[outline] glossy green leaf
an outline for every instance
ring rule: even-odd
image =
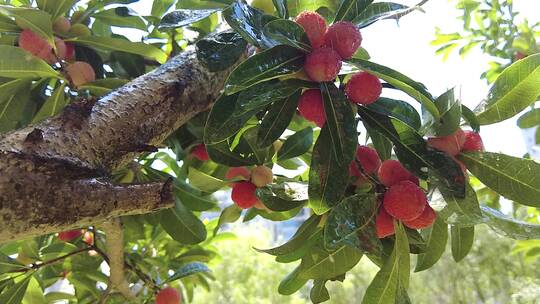
[[[66,83],[63,83],[55,89],[49,98],[47,99],[38,112],[34,117],[32,121],[33,123],[38,122],[47,118],[55,115],[61,112],[65,106],[69,103],[69,98],[66,98],[65,93],[65,89]]]
[[[175,194],[185,207],[193,211],[206,211],[217,207],[217,202],[215,198],[207,195],[203,195],[203,193],[192,187],[190,185],[179,180],[176,180],[174,186]]]
[[[225,88],[226,94],[232,94],[246,89],[256,84],[287,75],[293,74],[299,71],[303,68],[304,58],[304,54],[300,51],[287,45],[279,45],[259,53],[249,58],[233,70],[226,82]]]
[[[486,206],[481,206],[483,213],[490,219],[485,223],[499,234],[504,236],[510,238],[517,240],[536,240],[540,239],[540,225],[531,224],[511,218],[503,214],[499,211]]]
[[[425,113],[425,118],[423,134],[438,136],[445,136],[453,134],[459,127],[461,119],[461,102],[454,97],[454,89],[450,89],[435,100],[435,104],[439,110],[440,116],[437,120],[429,113]]]
[[[291,295],[297,291],[307,283],[308,279],[299,276],[301,266],[298,266],[281,281],[278,288],[278,292],[283,295]]]
[[[30,94],[30,79],[17,79],[0,85],[0,133],[6,132],[28,123],[34,110],[32,106],[32,102]]]
[[[257,141],[257,145],[260,147],[266,147],[272,145],[272,143],[279,139],[291,121],[296,111],[301,91],[299,90],[287,98],[273,103],[269,108],[267,113],[262,120],[260,127],[258,130]]]
[[[270,39],[281,45],[287,45],[296,49],[309,53],[311,50],[311,46],[306,34],[304,30],[300,25],[293,21],[284,19],[277,19],[266,24],[264,28],[264,34]]]
[[[267,220],[274,221],[285,221],[293,218],[298,215],[298,213],[303,209],[303,205],[298,207],[290,210],[278,212],[272,211],[264,210],[253,208],[255,213],[263,218]]]
[[[190,166],[188,174],[189,183],[195,187],[205,192],[210,192],[208,193],[214,192],[222,188],[227,182],[214,177],[206,173],[196,169]]]
[[[463,105],[461,105],[461,110],[463,119],[464,119],[475,132],[480,132],[480,125],[477,118],[475,113],[467,107]]]
[[[537,108],[529,111],[525,113],[521,116],[519,118],[517,121],[517,125],[521,128],[525,129],[528,128],[532,128],[537,126],[540,125],[540,109]]]
[[[437,119],[441,116],[435,104],[435,101],[431,95],[421,83],[416,82],[403,74],[384,66],[365,60],[354,58],[347,61],[350,63],[384,80],[398,89],[404,92],[421,103],[432,116]]]
[[[540,164],[532,160],[519,158],[497,153],[466,152],[459,154],[458,158],[467,166],[468,170],[484,184],[493,190],[507,198],[528,206],[540,207],[540,179],[538,175],[540,168]]]
[[[57,19],[58,17],[63,16],[72,8],[77,1],[75,0],[37,0],[38,7],[42,10],[48,12],[51,16],[53,21]]]
[[[374,103],[367,106],[369,109],[382,114],[393,117],[400,120],[416,130],[420,129],[421,125],[421,120],[420,116],[414,107],[409,104],[409,103],[399,100],[381,97]]]
[[[488,219],[482,214],[476,193],[472,187],[467,183],[465,186],[465,198],[459,198],[445,191],[441,191],[443,197],[446,205],[443,209],[438,212],[438,216],[443,219],[446,223],[462,227],[467,226],[471,226],[485,222]]]
[[[13,259],[6,255],[2,253],[0,253],[0,274],[3,274],[11,272],[25,267],[25,266]]]
[[[474,240],[474,226],[469,227],[465,227],[451,226],[451,247],[453,259],[458,262],[465,258],[470,251],[472,247]]]
[[[353,159],[356,151],[358,141],[355,121],[351,105],[344,94],[333,83],[321,83],[321,92],[323,99],[326,122],[325,127],[328,128],[336,158],[339,163],[344,163],[348,165]]]
[[[5,304],[19,304],[22,300],[28,287],[29,282],[33,275],[25,275],[20,281],[11,286],[5,290],[0,295],[0,303]]]
[[[60,73],[56,71],[48,64],[44,61],[17,47],[5,45],[0,45],[0,64],[0,77],[15,78],[45,78],[50,77],[57,78],[61,77]]]
[[[228,223],[232,223],[236,221],[241,217],[242,211],[239,207],[234,204],[233,204],[229,206],[225,208],[224,208],[220,215],[217,226],[215,228],[213,232],[214,237],[222,225]]]
[[[395,18],[408,11],[412,9],[401,4],[390,2],[377,2],[370,5],[359,15],[352,21],[354,23],[360,28],[366,27],[380,20]]]
[[[231,167],[236,167],[249,165],[253,165],[257,163],[257,159],[252,155],[241,155],[237,150],[231,151],[229,145],[227,141],[225,141],[215,144],[205,145],[210,158],[214,161],[223,165]]]
[[[370,5],[374,0],[343,0],[340,5],[336,13],[335,17],[334,22],[342,21],[352,21],[362,14]]]
[[[181,10],[176,10],[165,15],[160,22],[158,26],[158,30],[168,30],[187,26],[204,19],[213,14],[219,11],[219,9],[200,9],[196,10],[188,9],[179,9]]]
[[[287,97],[293,94],[298,90],[302,88],[310,88],[314,86],[314,84],[309,82],[295,79],[291,79],[282,81],[273,80],[257,84],[241,92],[238,97],[238,101],[236,102],[233,116],[241,116],[252,111],[260,109],[276,101]]]
[[[385,137],[379,132],[375,129],[370,128],[368,125],[365,125],[366,128],[373,145],[382,161],[386,160],[391,159],[392,155],[392,150],[393,146],[392,142]]]
[[[24,297],[22,301],[23,304],[47,304],[46,300],[44,296],[44,292],[38,281],[35,276],[32,276],[30,280],[27,288],[25,292]]]
[[[288,137],[283,144],[277,155],[279,161],[284,160],[299,156],[307,152],[311,147],[313,143],[313,130],[309,127],[303,129]]]
[[[540,54],[535,54],[527,57],[514,63],[503,71],[499,76],[490,89],[487,99],[480,104],[475,110],[479,122],[483,125],[491,124],[505,120],[517,114],[536,101],[540,93]]]
[[[232,32],[223,32],[208,36],[200,40],[196,43],[197,57],[205,67],[209,69],[212,72],[222,71],[229,68],[234,65],[246,50],[247,42],[239,35]]]
[[[273,147],[259,147],[257,143],[258,140],[259,126],[255,126],[250,128],[243,132],[238,145],[236,148],[243,154],[253,155],[256,160],[256,165],[263,165],[266,161],[267,157],[272,158],[270,157],[274,154],[269,151],[273,151]]]
[[[304,257],[300,266],[300,277],[310,279],[330,279],[342,274],[353,268],[360,260],[363,255],[360,250],[347,246],[343,246],[334,251],[328,251],[321,248],[317,248]]]
[[[256,192],[257,195],[263,204],[270,210],[279,212],[291,210],[299,207],[305,204],[308,200],[307,191],[307,185],[302,183],[292,182],[284,182],[286,183],[273,184],[269,186],[258,188]]]
[[[391,254],[368,287],[361,304],[370,304],[375,303],[379,304],[386,303],[394,303],[396,300],[396,296],[400,288],[406,290],[409,284],[410,267],[409,244],[405,231],[402,225],[395,222],[396,230],[396,238],[394,243],[394,247]]]
[[[48,292],[45,296],[47,303],[55,303],[60,301],[65,300],[76,302],[78,298],[74,295],[69,293],[61,292],[56,292],[52,291],[54,292]]]
[[[272,47],[275,44],[269,40],[263,33],[264,26],[269,22],[278,18],[273,16],[264,14],[260,11],[251,7],[242,1],[237,1],[222,12],[223,17],[229,25],[232,28],[251,44],[264,48]]]
[[[133,28],[138,29],[143,31],[147,31],[147,26],[143,18],[137,15],[135,11],[127,7],[117,7],[113,8],[104,10],[92,15],[97,20],[109,25],[119,27]]]
[[[179,269],[171,276],[165,279],[163,283],[167,283],[180,279],[187,277],[191,275],[203,272],[211,272],[207,265],[199,262],[195,262],[184,265]]]
[[[315,304],[322,303],[330,299],[330,296],[328,290],[325,285],[326,281],[327,280],[314,280],[314,283],[312,289],[311,287],[310,296],[310,300]]]
[[[274,248],[268,249],[256,249],[257,251],[265,253],[276,256],[280,256],[290,254],[294,252],[300,248],[310,239],[311,239],[320,232],[322,228],[319,227],[320,217],[315,215],[313,215],[304,222],[302,224],[291,238],[290,240],[283,244]]]
[[[82,36],[74,38],[68,39],[66,41],[98,49],[105,50],[121,51],[139,55],[154,59],[163,64],[167,59],[166,53],[152,45],[139,42],[132,42],[125,39],[108,37],[86,36]]]
[[[273,3],[279,16],[284,19],[288,19],[289,18],[289,14],[287,4],[287,0],[273,0]]]
[[[205,226],[194,214],[183,206],[181,202],[177,201],[174,208],[162,211],[160,223],[164,230],[175,240],[183,244],[196,244],[205,240],[207,233]]]
[[[47,40],[50,45],[54,47],[54,42],[52,26],[52,20],[51,15],[44,11],[36,9],[30,8],[23,8],[0,5],[0,14],[7,16],[14,19],[21,28],[26,29],[30,29],[38,35]],[[7,52],[0,50],[1,55],[7,54]]]
[[[419,255],[418,256],[415,272],[425,270],[431,267],[440,259],[446,248],[448,237],[448,226],[441,218],[437,218],[434,224],[430,227],[422,231],[424,238],[426,241],[426,252]]]
[[[155,17],[160,17],[164,15],[172,6],[176,1],[174,0],[154,0],[152,6],[151,15]]]
[[[13,20],[1,14],[0,15],[0,32],[5,33],[15,32],[19,32],[21,30]]]

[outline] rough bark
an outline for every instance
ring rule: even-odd
[[[170,184],[157,183],[140,185],[113,185],[108,178],[109,173],[137,157],[141,153],[162,142],[168,135],[195,115],[210,108],[218,96],[231,69],[215,73],[208,71],[196,58],[195,52],[191,50],[179,55],[157,69],[136,79],[96,101],[78,102],[67,107],[61,114],[36,125],[29,126],[0,136],[0,243],[13,240],[80,227],[122,215],[146,213],[158,209],[173,206]]]

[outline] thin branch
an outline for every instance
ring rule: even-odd
[[[79,254],[83,252],[87,252],[93,249],[92,245],[89,247],[83,248],[69,253],[59,257],[46,261],[42,262],[38,262],[32,263],[30,267],[25,267],[18,269],[12,272],[26,272],[32,270],[37,270],[44,266],[51,265],[64,260],[65,259],[74,255],[75,255]]]
[[[399,19],[404,16],[420,8],[430,0],[422,0],[422,1],[406,10],[398,14],[390,16],[383,19]]]

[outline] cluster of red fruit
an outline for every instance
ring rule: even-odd
[[[76,239],[81,236],[83,236],[83,242],[84,242],[89,245],[93,245],[94,243],[94,233],[89,231],[85,231],[83,235],[83,230],[79,229],[75,229],[77,230],[72,230],[60,232],[58,235],[58,239],[65,242],[70,242]]]
[[[396,160],[386,160],[382,163],[375,149],[365,146],[358,146],[355,160],[350,164],[349,171],[350,175],[356,178],[355,185],[359,185],[366,182],[369,177],[376,179],[385,187],[385,192],[383,197],[383,201],[376,217],[376,230],[378,238],[382,238],[395,234],[394,230],[393,219],[400,220],[408,227],[415,229],[422,229],[431,226],[435,220],[436,214],[433,209],[428,205],[425,193],[419,186],[419,179],[402,166],[400,162]]]
[[[259,209],[265,209],[265,207],[260,201],[256,195],[256,189],[272,183],[273,179],[273,174],[271,169],[265,166],[256,166],[251,171],[245,167],[233,167],[229,168],[225,175],[225,179],[230,180],[237,179],[239,178],[244,180],[232,184],[232,189],[231,198],[237,206],[243,209],[248,209],[252,207],[255,207]],[[201,161],[209,161],[209,156],[204,144],[198,144],[191,151],[191,155]]]
[[[48,41],[29,29],[24,29],[20,34],[18,42],[19,47],[44,60],[50,64],[54,64],[65,61],[67,64],[64,69],[75,88],[95,80],[95,73],[91,65],[82,61],[75,61],[75,50],[74,45],[57,37],[54,38],[55,46],[50,45]],[[70,21],[64,17],[60,17],[54,24],[55,31],[62,33],[67,33],[71,27]]]
[[[337,77],[342,65],[342,60],[350,59],[360,46],[362,39],[360,32],[353,23],[345,21],[339,21],[328,27],[323,17],[315,12],[303,12],[294,20],[304,29],[313,49],[306,57],[304,65],[304,71],[311,80],[318,82],[332,81]],[[353,75],[346,84],[345,92],[349,100],[353,103],[367,105],[376,101],[381,94],[382,86],[378,78],[366,72],[360,72]],[[311,89],[304,92],[300,98],[298,108],[301,115],[306,119],[313,122],[320,127],[324,125],[326,120],[321,92],[317,89]]]
[[[479,133],[472,131],[464,131],[459,128],[452,134],[447,136],[437,137],[432,137],[427,140],[428,145],[436,149],[444,152],[451,156],[460,166],[463,172],[466,173],[466,168],[464,164],[460,161],[454,157],[461,152],[473,151],[480,152],[484,151],[484,147],[482,139]]]

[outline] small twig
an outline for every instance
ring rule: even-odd
[[[401,13],[385,18],[383,19],[399,19],[404,16],[414,11],[422,6],[428,2],[430,0],[422,0],[422,1],[406,10]]]
[[[37,270],[44,266],[50,265],[61,261],[69,257],[83,252],[87,252],[93,249],[92,245],[89,247],[83,248],[69,253],[59,257],[43,262],[38,262],[32,263],[30,267],[26,267],[13,271],[14,272],[26,272],[32,270]]]

